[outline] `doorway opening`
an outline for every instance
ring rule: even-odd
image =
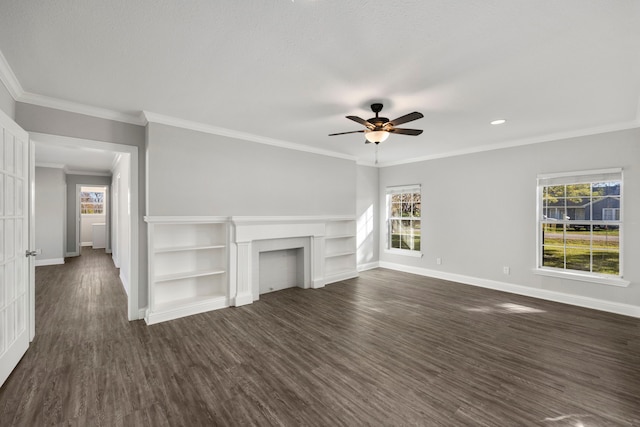
[[[138,302],[140,289],[138,285],[139,273],[139,220],[138,147],[135,146],[37,133],[29,133],[35,147],[35,163],[37,168],[39,154],[49,156],[54,160],[57,155],[59,160],[47,161],[49,167],[61,165],[65,172],[67,200],[65,218],[64,246],[66,256],[79,256],[83,243],[94,245],[94,237],[83,239],[82,226],[90,225],[91,230],[104,228],[104,250],[111,251],[115,266],[120,268],[120,278],[127,295],[127,314],[129,321],[141,318]],[[102,208],[104,215],[102,222],[91,223],[88,217],[82,218],[82,207],[95,214],[100,196],[103,202]],[[100,170],[92,169],[92,161],[101,155],[110,154],[108,165]],[[97,195],[99,187],[104,191],[104,196]],[[75,165],[68,165],[75,158]]]
[[[108,186],[101,186],[76,184],[76,201],[77,199],[76,220],[77,226],[76,230],[77,244],[79,248],[86,247],[90,247],[94,249],[104,249],[106,253],[111,253],[110,236],[110,217],[109,213],[111,206],[109,199],[109,195]],[[80,255],[82,255],[80,248]]]

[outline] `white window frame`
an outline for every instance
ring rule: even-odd
[[[421,184],[413,184],[411,185],[396,186],[386,187],[386,201],[385,205],[386,209],[386,240],[385,253],[407,256],[414,257],[422,257],[422,252],[423,242],[421,238],[420,250],[393,248],[391,246],[391,223],[392,219],[402,219],[400,218],[391,218],[391,196],[395,194],[412,193],[418,193],[422,196],[421,188]],[[416,221],[420,221],[421,229],[422,231],[422,197],[421,198],[421,213],[420,217],[412,217],[411,220]]]
[[[623,177],[623,172],[621,168],[603,169],[538,175],[537,186],[536,257],[537,256],[535,273],[540,275],[624,287],[628,286],[630,282],[623,279],[623,260],[624,256],[623,243],[623,207],[624,201],[623,188],[624,184]],[[551,221],[556,224],[571,225],[578,221],[583,224],[599,225],[601,223],[613,224],[619,226],[619,270],[618,275],[605,274],[601,273],[575,270],[553,267],[543,266],[543,224],[547,224]],[[544,217],[543,190],[544,186],[606,182],[608,181],[620,181],[620,195],[619,220],[591,220],[553,219]]]

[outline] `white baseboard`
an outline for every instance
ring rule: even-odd
[[[55,259],[47,259],[35,260],[35,265],[36,267],[41,266],[56,265],[60,265],[65,263],[63,258],[59,258]]]
[[[147,312],[147,307],[146,307],[139,309],[138,319],[145,319]]]
[[[128,292],[129,286],[128,279],[124,276],[122,271],[121,269],[119,277],[120,279],[126,294],[129,295],[129,290]]]
[[[357,267],[358,272],[360,272],[373,269],[380,267],[380,262],[370,262],[372,263],[360,264]]]
[[[325,275],[324,280],[323,286],[329,284],[353,278],[358,277],[358,273],[356,269],[347,271],[335,274],[331,274]]]
[[[236,307],[253,303],[253,297],[251,293],[247,292],[236,296],[235,299],[235,305]]]
[[[81,246],[84,247],[89,246],[93,246],[93,242],[81,242]]]
[[[116,268],[120,268],[119,261],[117,257],[113,256],[113,255],[112,253],[112,258],[114,265]]]
[[[640,307],[628,304],[613,302],[587,297],[574,295],[553,291],[535,288],[498,281],[451,273],[380,261],[380,267],[394,270],[466,284],[526,296],[557,302],[618,314],[640,318]]]
[[[150,310],[146,310],[146,315],[144,318],[148,325],[175,319],[191,315],[202,313],[213,310],[229,307],[229,299],[225,297],[220,297],[206,300],[198,303],[189,304],[189,306],[177,307],[173,309],[169,309],[159,312],[153,312]]]

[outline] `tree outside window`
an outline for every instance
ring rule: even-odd
[[[103,192],[89,191],[91,192],[80,192],[80,208],[81,214],[104,214],[104,199],[105,193]]]
[[[413,186],[409,187],[391,187],[387,189],[388,221],[388,245],[389,249],[394,249],[414,251],[420,251],[421,247],[421,197],[420,186]]]

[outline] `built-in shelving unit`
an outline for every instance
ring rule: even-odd
[[[148,224],[149,248],[149,305],[145,318],[147,324],[151,324],[225,307],[229,306],[228,253],[229,232],[227,219],[219,217],[145,217]]]
[[[356,241],[356,221],[352,219],[327,220],[325,229],[324,278],[324,283],[327,284],[357,276]]]

